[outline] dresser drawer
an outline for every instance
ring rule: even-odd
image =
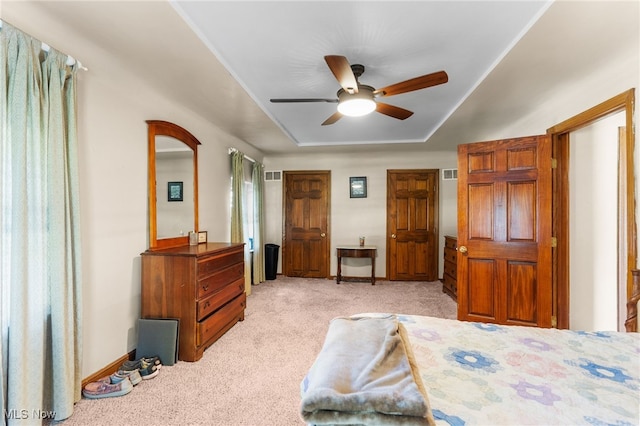
[[[206,257],[198,260],[198,279],[202,279],[220,270],[232,265],[244,262],[244,251],[240,251],[222,255]]]
[[[454,298],[457,293],[457,283],[456,278],[449,275],[445,273],[443,277],[444,285],[444,286],[452,291]]]
[[[201,320],[229,301],[243,292],[245,285],[244,278],[240,278],[233,283],[226,286],[217,292],[212,294],[197,302],[197,321]]]
[[[446,237],[445,240],[445,248],[453,249],[455,250],[457,246],[457,239],[449,237]]]
[[[215,337],[221,330],[225,330],[225,326],[235,320],[241,320],[244,316],[244,310],[246,306],[246,297],[245,293],[243,293],[231,301],[201,322],[197,322],[196,339],[196,345],[199,346],[206,343],[209,340]]]
[[[444,260],[449,262],[456,263],[457,261],[457,252],[456,250],[451,248],[445,247],[444,250]]]
[[[449,261],[445,261],[444,264],[444,274],[447,275],[451,276],[452,278],[457,279],[457,266],[456,264]]]
[[[204,279],[198,281],[197,295],[197,299],[201,299],[219,290],[230,283],[244,277],[244,263],[239,263],[217,272]]]

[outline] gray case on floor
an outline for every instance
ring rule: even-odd
[[[138,337],[136,351],[136,360],[142,357],[155,356],[159,356],[163,365],[174,365],[178,358],[179,319],[138,319]]]

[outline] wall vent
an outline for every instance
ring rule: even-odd
[[[442,172],[442,180],[457,180],[458,174],[458,170],[456,169],[443,169]]]
[[[265,181],[281,181],[282,179],[282,171],[265,171]]]

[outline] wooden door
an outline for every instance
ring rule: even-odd
[[[330,171],[290,172],[285,171],[283,175],[285,188],[285,201],[283,257],[283,273],[287,276],[323,278],[329,277],[329,230],[328,224]]]
[[[438,276],[438,170],[387,170],[387,272],[390,280],[397,280],[436,281]]]
[[[552,301],[551,168],[551,144],[548,136],[534,136],[515,139],[460,145],[458,149],[458,319],[505,324],[552,327]]]

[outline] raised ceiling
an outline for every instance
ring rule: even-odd
[[[507,18],[506,11],[514,2],[499,1],[441,2],[312,2],[126,1],[1,1],[0,18],[82,61],[90,70],[80,74],[79,95],[82,101],[91,94],[83,89],[82,79],[121,81],[136,88],[131,101],[141,96],[169,103],[204,118],[232,137],[246,142],[267,155],[331,152],[352,153],[367,151],[453,151],[459,143],[475,142],[494,135],[521,136],[521,131],[543,133],[547,127],[527,125],[531,114],[538,114],[546,99],[571,90],[579,101],[584,90],[583,81],[609,63],[622,61],[640,75],[638,60],[640,1],[556,1],[550,5],[527,32],[527,26],[537,16],[530,10],[530,20],[522,19],[520,30],[512,29],[514,34],[485,69],[464,55],[447,56],[446,43],[455,39],[474,54],[477,35],[457,26],[472,19],[483,6],[493,11],[497,24],[476,28],[476,32],[493,34]],[[341,136],[324,145],[304,146],[295,143],[292,136],[312,144],[326,140],[319,136],[308,136],[324,130],[320,125],[333,111],[331,105],[298,105],[277,111],[267,100],[272,97],[333,96],[339,87],[322,58],[327,54],[341,54],[368,67],[361,80],[377,87],[441,69],[448,71],[450,81],[445,85],[383,99],[388,103],[415,110],[415,115],[401,122],[376,113],[359,122],[342,119],[328,130]],[[458,15],[438,20],[427,14],[418,16],[414,8],[427,7],[458,7]],[[246,66],[235,67],[217,51],[217,43],[236,45],[238,60]],[[417,141],[405,143],[381,143],[375,131],[361,144],[352,144],[364,133],[380,125],[379,132],[387,132],[390,141]],[[630,88],[613,81],[605,88],[593,87],[604,99]],[[185,11],[198,8],[201,30],[187,23]],[[441,111],[433,106],[444,101],[455,88],[461,97]],[[569,117],[566,111],[551,112],[548,127]],[[203,29],[219,30],[222,42],[207,41]],[[352,43],[339,46],[340,40],[377,40],[375,47]],[[475,72],[477,80],[469,79],[467,89],[456,88],[467,72]],[[432,27],[445,28],[432,37],[412,34]],[[524,4],[542,12],[546,3],[536,2]],[[283,130],[289,117],[300,127]],[[385,11],[378,27],[376,7]],[[307,9],[315,4],[317,15],[310,17]],[[251,80],[265,81],[250,88]],[[403,133],[406,128],[414,132],[410,137]],[[459,31],[448,37],[450,27]],[[282,45],[271,40],[283,37]],[[297,50],[286,46],[295,41]],[[320,23],[319,16],[330,17]]]
[[[395,2],[388,1],[302,2],[228,2],[179,1],[171,3],[255,102],[298,147],[358,144],[423,143],[437,130],[504,56],[520,39],[548,7],[549,1],[429,1]],[[448,73],[449,83],[412,92],[384,98],[384,102],[415,112],[409,119],[399,120],[376,112],[363,117],[344,117],[333,125],[321,126],[322,122],[336,111],[336,103],[270,103],[271,98],[335,98],[340,86],[323,59],[325,55],[343,55],[353,64],[362,64],[366,69],[359,82],[378,88],[442,70]]]

